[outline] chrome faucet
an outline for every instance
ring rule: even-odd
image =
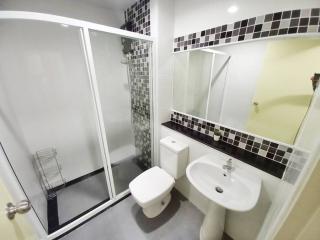
[[[227,171],[227,172],[230,176],[232,170],[234,169],[233,165],[232,164],[232,159],[231,158],[226,161],[226,164],[223,165],[222,168]]]

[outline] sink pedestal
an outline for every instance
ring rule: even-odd
[[[211,201],[210,204],[209,209],[205,217],[202,225],[200,231],[200,240],[221,240],[223,234],[225,222],[225,212],[226,212],[225,208]]]

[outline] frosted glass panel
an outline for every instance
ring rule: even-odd
[[[151,144],[150,109],[149,80],[149,61],[150,47],[149,43],[141,40],[135,40],[101,32],[91,31],[90,34],[97,78],[99,89],[106,132],[116,193],[119,193],[127,189],[130,181],[151,165]]]
[[[80,29],[73,27],[57,24],[41,22],[20,21],[1,21],[0,26],[0,128],[2,145],[14,170],[34,209],[45,229],[51,232],[64,225],[93,207],[109,199],[109,197],[99,144],[96,123],[96,116],[85,60],[81,43]]]

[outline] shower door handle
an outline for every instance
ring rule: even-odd
[[[16,213],[23,214],[27,212],[31,209],[31,206],[30,201],[26,200],[22,200],[15,205],[12,203],[11,202],[7,203],[6,212],[7,217],[11,220],[14,219]]]

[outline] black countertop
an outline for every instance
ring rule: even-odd
[[[185,135],[206,145],[222,152],[241,161],[259,169],[276,177],[282,178],[285,169],[285,165],[253,153],[247,151],[238,147],[232,145],[221,141],[213,141],[213,137],[204,134],[194,130],[188,128],[173,122],[169,121],[169,122],[162,123],[162,125]]]

